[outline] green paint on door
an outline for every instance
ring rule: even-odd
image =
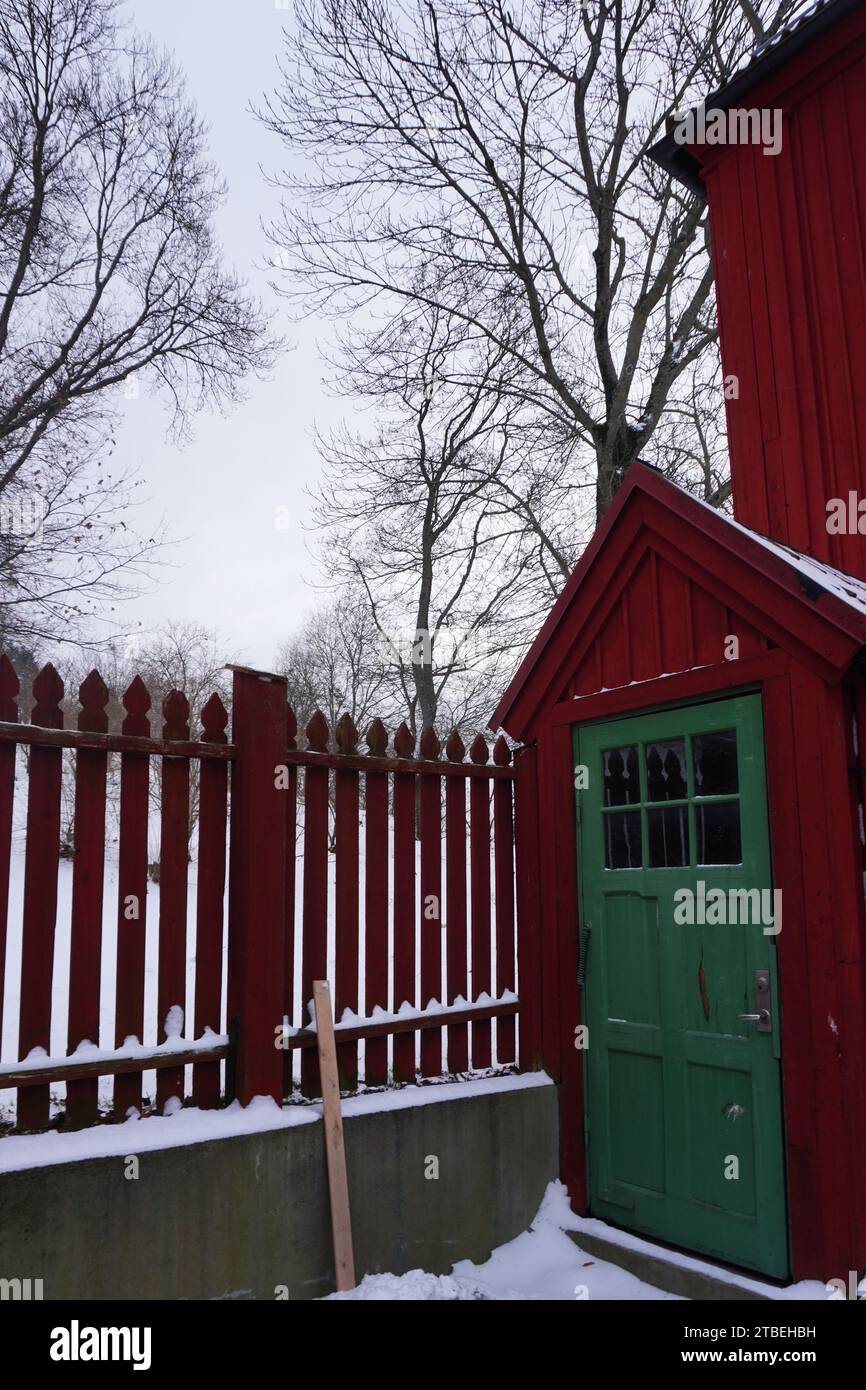
[[[775,941],[780,924],[772,888],[760,695],[749,695],[575,729],[575,763],[588,769],[588,787],[577,791],[582,931],[583,1018],[588,1025],[586,1060],[591,1209],[595,1214],[649,1235],[781,1278],[789,1274]],[[770,1017],[748,1022],[737,1015],[761,1013],[766,1005]]]

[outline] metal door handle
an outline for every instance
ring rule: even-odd
[[[772,1001],[770,983],[770,975],[768,969],[759,969],[754,972],[754,995],[755,1011],[736,1015],[738,1021],[750,1022],[756,1024],[756,1033],[773,1033],[773,1022],[771,1008]]]

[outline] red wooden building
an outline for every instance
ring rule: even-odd
[[[540,1058],[561,1083],[562,1172],[579,1211],[781,1278],[843,1278],[866,1267],[866,1001],[863,780],[866,761],[866,535],[827,529],[831,499],[866,498],[866,6],[837,0],[815,6],[763,50],[706,108],[782,110],[783,148],[773,157],[754,145],[683,147],[670,136],[653,152],[659,162],[709,200],[724,372],[739,379],[739,396],[727,403],[735,522],[695,499],[643,464],[635,464],[491,721],[524,745],[517,762],[522,1025],[537,1038]]]

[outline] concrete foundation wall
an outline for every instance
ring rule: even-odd
[[[151,1299],[274,1298],[277,1286],[286,1286],[291,1299],[309,1299],[334,1291],[329,1208],[322,1122],[316,1122],[140,1153],[138,1179],[126,1179],[124,1156],[99,1157],[0,1174],[0,1278],[42,1278],[45,1299]],[[512,1082],[473,1083],[459,1099],[459,1085],[398,1092],[399,1108],[373,1109],[379,1096],[348,1101],[345,1129],[357,1274],[422,1268],[445,1274],[458,1259],[484,1260],[493,1248],[522,1232],[534,1217],[547,1183],[558,1174],[557,1092],[553,1084],[530,1084],[541,1078],[514,1078]],[[433,1159],[438,1160],[438,1179],[427,1178]]]

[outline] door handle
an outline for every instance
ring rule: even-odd
[[[744,1013],[736,1015],[737,1021],[752,1022],[756,1024],[756,1032],[763,1033],[771,1033],[773,1029],[773,1022],[771,1008],[770,979],[769,971],[765,969],[759,969],[754,972],[755,1012]]]

